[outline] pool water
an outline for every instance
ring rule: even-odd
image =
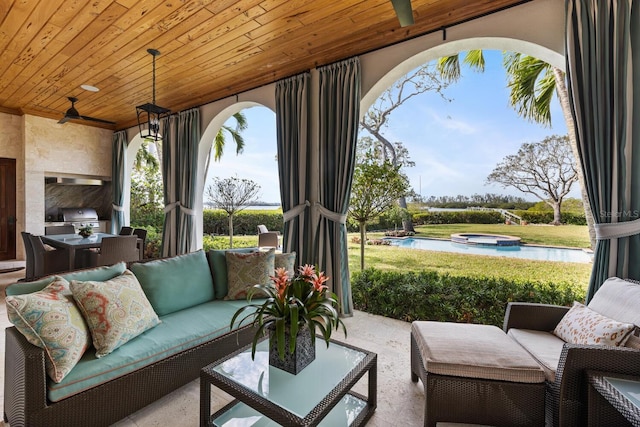
[[[580,249],[570,249],[524,245],[512,246],[480,245],[482,244],[471,245],[455,243],[448,240],[443,240],[423,238],[405,238],[401,239],[393,238],[385,238],[394,246],[405,248],[461,253],[476,255],[482,255],[499,256],[538,260],[583,263],[592,263],[592,255]]]

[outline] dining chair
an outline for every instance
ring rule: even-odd
[[[50,249],[50,247],[44,245],[39,235],[30,235],[29,238],[32,246],[33,254],[34,278],[42,277],[51,274],[61,272],[68,270],[69,262],[69,252],[65,249]]]
[[[34,271],[35,273],[34,262],[34,257],[33,246],[30,239],[31,233],[25,232],[21,232],[21,233],[25,249],[25,279],[27,282],[35,279]]]
[[[70,234],[75,234],[75,228],[74,226],[70,224],[65,224],[67,225],[55,226],[46,226],[45,229],[45,235],[49,235]]]
[[[128,236],[132,235],[134,230],[132,227],[126,226],[122,226],[120,231],[119,234],[121,236]]]
[[[140,252],[137,246],[138,236],[122,236],[106,237],[102,238],[99,252],[90,252],[90,262],[91,266],[100,266],[116,264],[121,261],[127,262],[138,261],[140,258]]]
[[[140,253],[140,259],[145,259],[146,244],[147,230],[145,229],[139,228],[135,228],[133,231],[133,235],[139,237],[137,238],[142,240],[139,245]]]

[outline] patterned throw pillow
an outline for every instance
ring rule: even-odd
[[[295,269],[296,251],[288,253],[275,253],[275,262],[274,269],[281,268],[285,268],[288,272],[291,279],[295,274]]]
[[[72,281],[70,287],[74,297],[90,329],[97,357],[99,358],[108,354],[135,337],[160,323],[158,318],[142,289],[135,275],[127,269],[123,274],[105,282],[91,281]]]
[[[561,320],[552,333],[567,342],[577,344],[619,346],[624,344],[634,328],[634,324],[619,322],[604,316],[590,309],[584,305],[575,301],[573,306]]]
[[[55,277],[53,282],[40,291],[33,293],[6,297],[7,312],[9,319],[30,343],[44,349],[46,353],[46,367],[47,373],[54,382],[59,383],[71,370],[82,356],[87,348],[91,344],[89,330],[79,310],[74,301],[67,281],[60,277]]]
[[[273,275],[275,268],[275,248],[266,251],[247,253],[238,253],[228,252],[225,254],[227,265],[228,295],[223,299],[230,300],[245,299],[250,288],[257,284],[266,284],[270,283],[270,276]]]

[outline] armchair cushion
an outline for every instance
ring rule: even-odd
[[[578,302],[574,302],[573,306],[556,327],[553,332],[557,336],[567,342],[575,344],[620,346],[624,344],[635,327],[632,323],[623,323],[609,318],[589,308]]]
[[[550,332],[533,330],[519,329],[511,328],[508,332],[508,336],[514,340],[522,347],[537,361],[544,372],[546,380],[550,382],[554,382],[557,368],[565,342]]]
[[[42,290],[29,294],[10,296],[6,296],[7,312],[9,319],[30,343],[44,349],[47,358],[45,364],[47,373],[54,382],[59,383],[72,369],[78,362],[91,342],[88,328],[79,310],[74,302],[67,280],[56,276],[51,283]]]
[[[598,291],[597,291],[588,305],[589,308],[605,316],[621,322],[630,323],[640,326],[640,310],[638,310],[638,304],[640,300],[640,285],[632,282],[615,277],[611,277],[605,281]]]

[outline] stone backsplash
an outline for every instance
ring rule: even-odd
[[[103,185],[98,186],[90,185],[71,185],[45,184],[45,221],[61,221],[60,208],[75,207],[95,208],[100,219],[110,220],[111,216],[112,199],[111,188],[111,182],[107,182]]]

